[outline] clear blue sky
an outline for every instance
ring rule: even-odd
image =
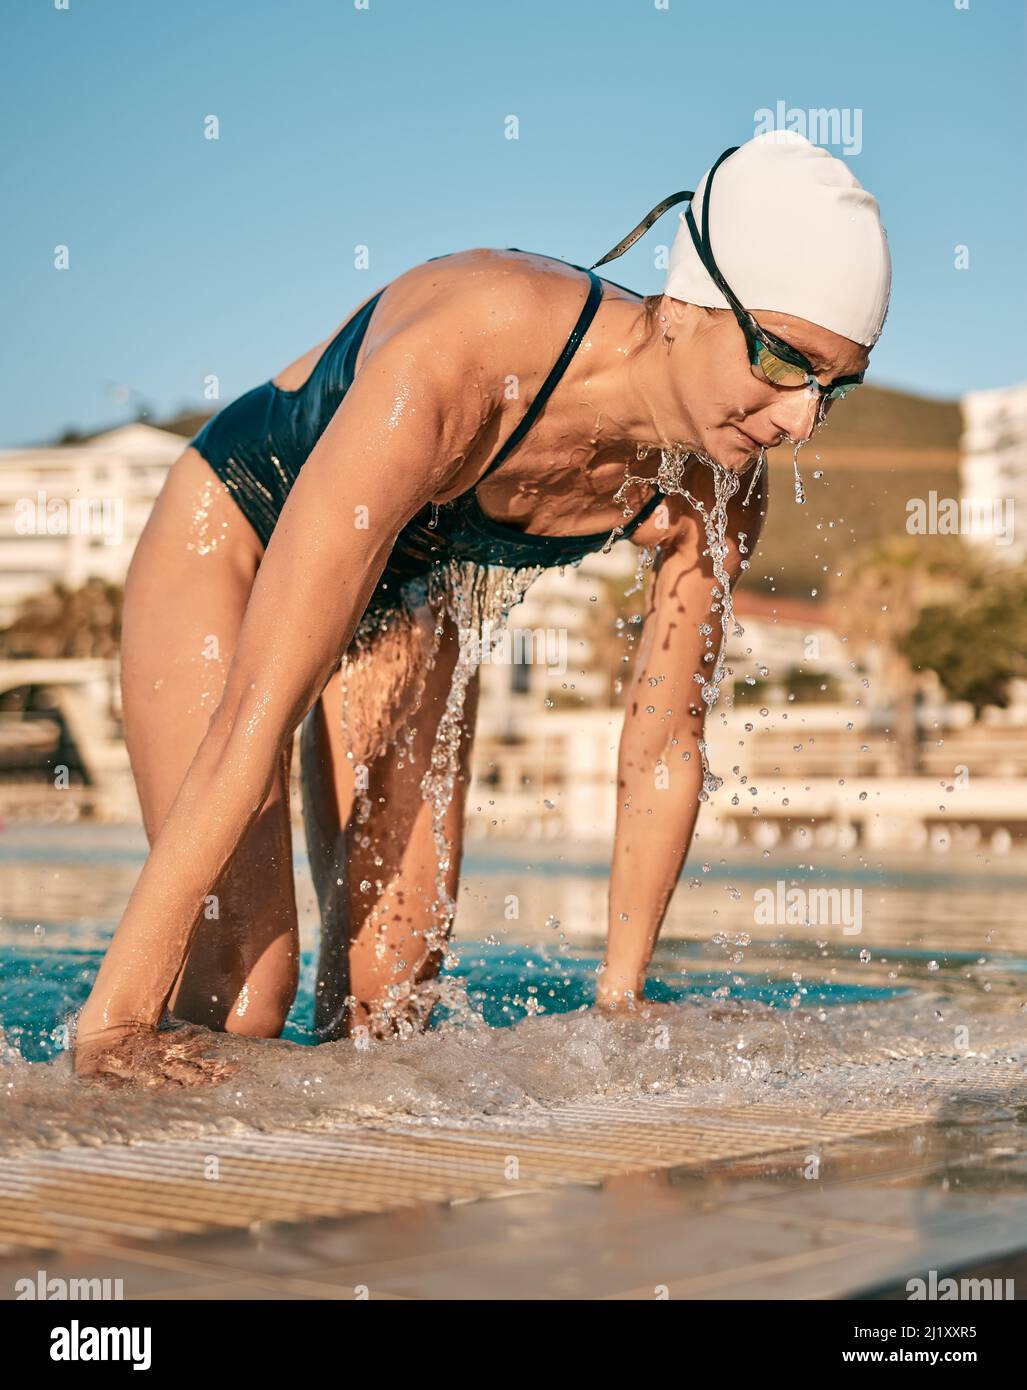
[[[2,445],[48,440],[66,427],[98,428],[132,413],[111,395],[110,383],[130,384],[160,415],[201,402],[204,376],[218,374],[223,402],[260,383],[329,332],[365,295],[424,258],[475,245],[518,246],[586,265],[608,250],[660,197],[694,183],[724,147],[750,139],[759,107],[859,109],[863,150],[847,162],[881,203],[894,257],[894,304],[872,366],[875,380],[941,397],[1027,378],[1027,277],[1024,272],[1025,23],[1021,0],[864,0],[854,3],[669,0],[669,10],[647,0],[374,0],[362,11],[349,0],[67,0],[24,0],[4,16],[2,270],[4,318]],[[605,273],[645,294],[662,287],[652,248],[674,235],[675,210]],[[354,246],[370,247],[370,270],[353,268]],[[970,247],[970,269],[953,269],[955,245]],[[70,270],[52,268],[56,245],[69,246]],[[202,138],[206,116],[218,116],[220,140]],[[504,118],[518,116],[520,139],[504,139]]]

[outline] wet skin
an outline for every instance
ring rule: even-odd
[[[146,816],[152,848],[79,1021],[75,1062],[79,1073],[179,1082],[219,1079],[217,1067],[154,1032],[170,999],[177,1017],[236,1032],[276,1037],[296,987],[295,907],[284,835],[288,762],[293,732],[310,711],[323,709],[339,662],[401,527],[429,501],[444,502],[472,487],[558,356],[586,295],[585,277],[562,263],[523,253],[474,250],[417,267],[393,281],[377,307],[358,356],[355,382],[300,473],[265,554],[223,488],[211,505],[219,518],[219,550],[170,616],[163,611],[175,586],[148,581],[185,558],[200,496],[214,475],[191,449],[173,467],[130,572],[138,644],[124,654],[129,669],[138,654],[133,766],[142,791],[161,763],[157,722],[168,717],[147,695],[164,669],[187,663],[212,607],[224,605],[227,655],[191,711],[193,725]],[[497,520],[541,534],[588,534],[624,520],[614,496],[626,473],[655,475],[656,455],[637,460],[637,444],[698,446],[732,470],[742,470],[763,444],[808,436],[816,408],[808,391],[785,392],[753,379],[735,319],[664,298],[662,331],[647,339],[638,298],[608,286],[605,299],[566,374],[528,437],[480,491],[481,504]],[[638,992],[694,826],[700,773],[696,745],[703,726],[692,677],[703,659],[698,624],[710,620],[712,573],[699,520],[682,498],[669,497],[631,539],[660,549],[628,698],[618,774],[618,825],[611,880],[609,947],[598,1000],[605,1009]],[[405,927],[375,928],[376,952],[369,952],[364,907],[349,893],[337,932],[335,964],[357,974],[361,1009],[372,1013],[391,984],[428,978],[439,960],[417,957],[417,901],[430,874],[431,844],[421,815],[387,832],[387,819],[412,791],[386,779],[391,803],[373,830],[392,835],[389,893],[408,909]],[[333,915],[332,881],[353,794],[323,738],[321,752],[304,759],[305,791],[325,766],[328,796],[309,796],[314,818],[329,801],[326,825],[307,829],[327,844],[318,893],[323,920]],[[866,350],[785,314],[756,315],[823,368],[822,381],[863,368]],[[232,876],[257,897],[273,867],[277,902],[243,912],[222,932],[201,922],[204,905]],[[737,498],[729,505],[729,532],[755,545],[767,501],[763,483],[745,508]],[[289,390],[303,383],[322,349],[320,343],[274,379]],[[372,689],[365,718],[388,726],[406,695],[396,689],[376,707]],[[693,495],[712,503],[712,474],[697,462],[688,478]],[[416,714],[418,737],[429,741],[444,692]],[[671,767],[670,785],[656,793],[653,770],[659,760]],[[659,680],[659,711],[647,715],[652,678]],[[732,580],[740,571],[736,544],[726,560]],[[650,490],[639,484],[628,500],[639,507]],[[369,528],[346,524],[365,508]],[[253,851],[262,836],[279,851]]]

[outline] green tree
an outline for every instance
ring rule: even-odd
[[[902,644],[902,651],[914,670],[934,670],[950,699],[972,702],[977,715],[985,705],[1005,706],[1008,702],[1010,679],[1027,677],[1027,569],[973,576],[967,590],[952,601],[924,606]]]
[[[893,711],[892,729],[901,767],[908,773],[916,769],[916,731],[914,697],[917,681],[905,644],[925,608],[959,602],[969,585],[981,577],[981,560],[958,537],[918,537],[905,535],[877,541],[856,552],[841,580],[833,588],[836,612],[855,649],[862,643],[877,648],[883,685]]]

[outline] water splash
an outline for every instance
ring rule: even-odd
[[[684,495],[684,475],[690,459],[694,457],[709,457],[679,446],[660,448],[660,461],[655,479],[631,474],[625,468],[625,480],[614,496],[614,501],[620,501],[629,484],[636,483],[651,485],[654,481],[661,492],[667,495],[671,494]],[[659,446],[640,443],[636,449],[636,459],[643,460]]]
[[[805,439],[794,441],[793,464],[795,502],[799,505],[805,505],[806,497],[803,481],[798,466],[798,456],[800,451],[810,440],[815,432],[826,422],[828,402],[827,397],[821,396],[817,404],[814,422],[809,434]],[[815,479],[823,476],[819,469],[814,472]]]
[[[712,626],[705,623],[699,625],[705,648],[704,662],[712,667],[708,675],[698,672],[694,676],[708,715],[718,702],[721,686],[727,671],[722,659],[728,636],[741,637],[745,631],[734,617],[731,586],[725,563],[729,550],[727,536],[727,505],[740,489],[740,475],[726,468],[703,451],[677,445],[661,448],[656,482],[662,493],[681,495],[699,514],[703,523],[707,545],[705,553],[712,559],[715,583],[711,593],[711,613],[719,614],[720,636],[715,647]],[[712,470],[714,486],[714,503],[711,511],[685,486],[686,471],[694,459]],[[702,764],[703,785],[698,797],[703,801],[723,785],[723,779],[711,770],[705,738],[699,738],[698,747]],[[764,463],[765,451],[761,450],[745,501],[748,501]],[[630,482],[650,482],[654,480],[627,475],[618,496]],[[638,445],[637,458],[645,458],[652,446]],[[744,554],[744,534],[739,543]]]
[[[961,1052],[953,1040],[949,996],[940,990],[844,1007],[771,1008],[755,1000],[700,994],[650,1008],[648,1016],[607,1018],[590,1009],[525,1018],[515,1027],[443,1025],[409,1040],[344,1040],[315,1047],[210,1033],[209,1054],[239,1067],[229,1084],[208,1090],[87,1087],[72,1079],[67,1053],[47,1066],[0,1054],[4,1103],[0,1110],[0,1156],[78,1145],[120,1144],[221,1134],[337,1131],[344,1125],[392,1122],[501,1126],[546,1125],[561,1105],[598,1102],[617,1105],[666,1093],[709,1108],[768,1103],[809,1106],[817,1113],[879,1111],[882,1100],[916,1106],[929,1117],[936,1089],[924,1073],[979,1071],[983,1059],[1021,1071],[1027,1056],[1020,1015],[979,1005],[959,1007],[959,1022],[972,1026],[973,1053]],[[982,1117],[1004,1110],[1002,1091],[981,1103],[979,1082],[972,1092]]]
[[[734,617],[731,583],[726,571],[725,560],[728,554],[727,531],[727,504],[740,488],[740,475],[724,467],[708,456],[700,454],[701,461],[712,470],[714,481],[714,506],[709,512],[702,502],[683,489],[684,498],[698,511],[703,522],[707,543],[707,553],[712,560],[715,582],[711,595],[711,612],[720,616],[720,634],[715,651],[712,632],[704,633],[708,661],[712,657],[712,671],[709,678],[698,672],[694,676],[709,716],[719,699],[721,686],[726,672],[723,657],[729,635],[742,636],[744,630]],[[705,800],[724,784],[724,779],[713,772],[709,760],[706,739],[700,738],[698,747],[702,763],[703,783],[698,799]]]
[[[797,441],[795,445],[793,456],[794,488],[795,502],[799,505],[804,505],[806,501],[804,485],[798,467],[798,454],[805,441]]]
[[[190,538],[186,543],[186,550],[193,551],[200,555],[207,555],[215,551],[228,529],[228,522],[222,518],[218,526],[219,534],[215,534],[212,513],[215,503],[226,491],[225,486],[213,477],[205,480],[190,520],[189,532]]]
[[[610,535],[604,543],[600,553],[604,554],[609,554],[617,540],[623,536],[625,529],[623,526],[617,525],[612,528]]]
[[[761,477],[766,463],[766,447],[761,447],[755,464],[752,472],[749,487],[743,500],[743,505],[748,506],[757,483]]]
[[[397,768],[414,759],[415,728],[412,721],[423,702],[428,675],[436,661],[442,629],[428,607],[428,584],[424,576],[417,576],[400,585],[398,605],[386,608],[373,605],[366,609],[340,662],[341,726],[346,742],[348,759],[356,771],[364,770],[390,747],[398,744]],[[364,777],[356,777],[354,795],[358,823],[365,823],[372,811]],[[425,639],[424,624],[431,623],[431,631]]]
[[[429,960],[445,949],[455,917],[456,903],[446,883],[454,850],[445,826],[460,769],[467,691],[484,655],[500,637],[510,612],[545,567],[506,568],[451,558],[434,562],[423,597],[434,617],[433,638],[413,706],[405,721],[410,737],[409,716],[421,702],[428,670],[435,665],[447,615],[459,634],[490,635],[487,643],[480,639],[459,647],[443,712],[437,725],[428,767],[420,783],[421,796],[430,808],[436,855],[435,897],[431,904],[431,924],[424,934],[423,949],[406,980],[391,987],[373,1026],[410,1038],[424,1026],[436,1004],[442,1003],[452,1011],[465,1011],[453,994],[453,981],[417,979]]]
[[[644,587],[645,570],[653,569],[659,545],[655,547],[640,547],[635,574],[631,586],[624,591],[624,597],[629,597]]]

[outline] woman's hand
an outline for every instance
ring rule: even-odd
[[[595,1007],[602,1012],[611,1014],[636,1012],[641,1004],[645,982],[645,972],[637,973],[616,973],[611,971],[608,962],[604,960],[599,972],[596,990]]]
[[[74,1066],[76,1075],[83,1077],[95,1077],[115,1083],[130,1081],[150,1087],[169,1085],[188,1087],[219,1083],[233,1073],[236,1066],[203,1057],[202,1052],[209,1044],[209,1033],[194,1026],[185,1025],[170,1031],[155,1032],[149,1028],[116,1028],[76,1039]]]

